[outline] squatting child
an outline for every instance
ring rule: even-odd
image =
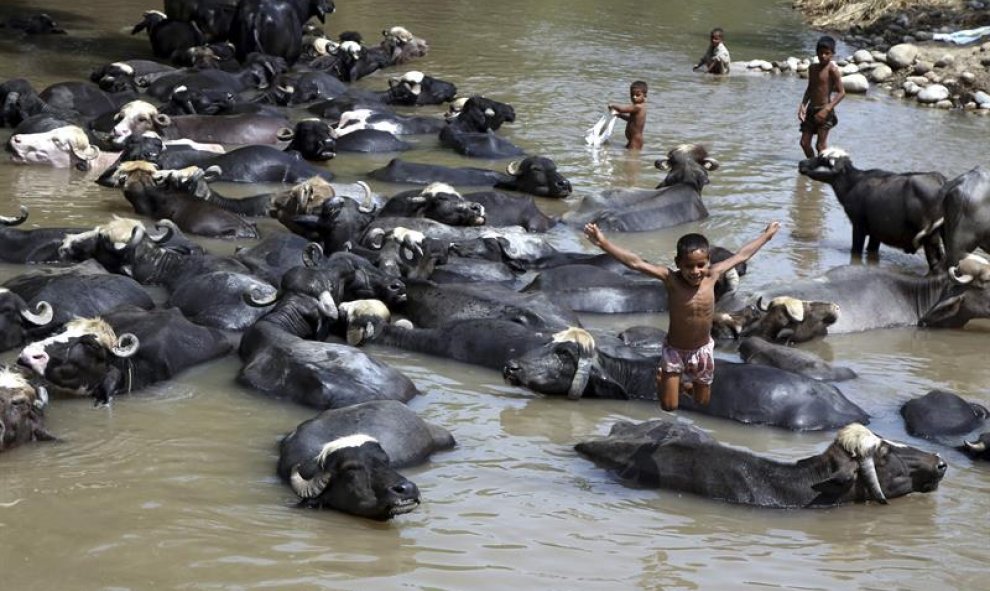
[[[625,133],[627,140],[626,148],[640,150],[643,146],[643,135],[647,111],[646,106],[648,87],[646,82],[637,79],[630,86],[630,105],[619,105],[609,104],[608,109],[615,112],[619,118],[627,122]]]
[[[823,36],[817,41],[816,52],[819,62],[809,67],[808,85],[798,110],[798,117],[802,134],[800,144],[807,158],[812,158],[816,155],[811,146],[812,137],[817,135],[816,147],[819,154],[827,149],[829,130],[839,123],[833,108],[846,96],[839,67],[832,60],[835,53],[835,40],[829,36]]]
[[[729,73],[731,58],[729,53],[723,42],[724,32],[722,28],[714,28],[710,33],[710,44],[707,50],[693,70],[704,68],[707,73],[722,75]]]
[[[662,408],[668,411],[677,409],[679,396],[682,391],[692,396],[699,405],[708,405],[710,397],[710,388],[714,378],[713,340],[711,336],[715,302],[714,288],[717,281],[723,274],[737,265],[748,260],[776,234],[781,224],[775,221],[769,224],[760,236],[740,248],[735,255],[711,265],[708,240],[701,234],[686,234],[677,241],[675,261],[676,269],[647,262],[638,255],[609,241],[594,222],[587,224],[583,230],[590,241],[627,267],[661,280],[668,291],[669,320],[668,333],[661,349],[661,360],[656,385]]]

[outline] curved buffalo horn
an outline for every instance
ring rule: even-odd
[[[594,361],[589,355],[580,355],[575,373],[572,379],[567,395],[568,399],[573,400],[579,400],[587,386]]]
[[[359,212],[364,213],[371,213],[375,210],[374,197],[373,193],[369,185],[363,181],[357,181],[357,185],[361,187],[365,194],[361,204],[358,208]]]
[[[146,234],[145,229],[143,225],[135,225],[132,231],[131,236],[127,243],[119,245],[115,243],[113,248],[117,251],[123,251],[129,249],[136,248]]]
[[[214,182],[219,181],[223,173],[222,168],[218,165],[212,165],[203,170],[203,179],[208,182]]]
[[[410,235],[406,234],[403,238],[402,245],[411,251],[414,255],[423,256],[423,252],[422,245],[418,242]]]
[[[724,275],[725,283],[727,292],[735,292],[740,282],[740,277],[735,267],[733,267],[727,271]]]
[[[166,127],[170,126],[172,122],[170,117],[167,114],[159,113],[154,116],[153,120],[158,127]]]
[[[48,405],[49,401],[49,394],[46,387],[40,385],[35,388],[36,394],[36,398],[33,404],[37,409],[42,410]]]
[[[518,176],[520,171],[521,161],[515,160],[507,164],[506,171],[508,175],[514,176]]]
[[[937,230],[944,224],[945,218],[941,217],[921,229],[912,239],[912,245],[914,249],[920,248],[922,241]]]
[[[386,232],[381,228],[373,228],[366,233],[364,242],[369,246],[367,247],[377,250],[382,249]]]
[[[974,275],[970,274],[959,274],[958,266],[953,266],[949,268],[948,273],[952,279],[958,283],[963,284],[967,284],[971,283],[975,279]]]
[[[964,444],[967,449],[973,452],[977,453],[981,453],[985,452],[987,448],[987,444],[984,442],[979,440],[974,442],[966,441],[964,440]]]
[[[875,466],[874,460],[872,456],[867,456],[860,461],[860,475],[865,479],[868,489],[875,500],[883,504],[887,504],[887,500],[881,488]]]
[[[276,138],[280,141],[291,141],[294,137],[294,130],[286,127],[282,127],[277,130],[276,134]]]
[[[49,324],[53,318],[53,310],[51,305],[45,301],[40,301],[35,305],[37,312],[32,312],[27,306],[20,310],[21,316],[27,321],[37,326],[43,326]]]
[[[339,315],[339,312],[332,295],[329,290],[325,290],[320,293],[318,300],[318,309],[323,315],[334,320],[338,319]]]
[[[755,307],[759,310],[765,312],[769,310],[769,303],[764,302],[763,296],[760,296]]]
[[[21,205],[19,208],[19,215],[11,217],[5,216],[0,216],[0,225],[7,226],[16,226],[22,224],[28,217],[29,213],[27,207]]]
[[[485,109],[484,114],[488,117],[494,117],[496,113],[493,109],[489,107],[490,108]]]
[[[663,158],[661,159],[657,159],[654,163],[655,168],[661,170],[666,171],[670,169],[670,164],[668,158]]]
[[[275,303],[279,299],[279,294],[277,290],[266,293],[261,287],[254,287],[242,296],[246,303],[254,307],[266,307]]]
[[[302,258],[304,266],[312,268],[318,267],[324,258],[324,254],[322,246],[319,243],[311,242],[303,248]]]
[[[315,460],[310,460],[305,462],[305,466],[312,475],[308,478],[302,475],[301,466],[297,465],[292,469],[290,480],[290,485],[293,491],[302,499],[313,499],[319,497],[326,488],[331,479],[331,474],[325,470],[321,469]]]
[[[118,357],[125,358],[131,357],[138,351],[140,344],[138,337],[132,333],[124,333],[118,337],[116,344],[112,347],[111,351]]]
[[[710,157],[706,157],[706,158],[702,160],[702,165],[706,170],[711,171],[715,171],[720,167],[720,163],[715,159]]]
[[[145,232],[149,239],[156,243],[161,243],[170,240],[178,230],[178,228],[172,220],[164,218],[155,223],[154,227],[157,231],[157,233],[150,232],[145,228]]]

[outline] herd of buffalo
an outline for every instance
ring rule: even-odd
[[[0,220],[0,261],[31,266],[0,286],[0,346],[21,349],[16,367],[0,367],[0,450],[55,437],[43,425],[49,394],[90,396],[102,404],[234,351],[243,363],[236,381],[254,390],[320,411],[281,440],[277,472],[304,504],[382,520],[413,510],[420,503],[418,487],[396,471],[456,445],[447,429],[425,422],[404,404],[420,392],[406,375],[361,350],[368,342],[490,367],[510,383],[550,396],[654,400],[661,330],[635,326],[618,335],[583,329],[577,313],[665,312],[664,286],[631,274],[608,256],[562,249],[590,221],[611,232],[644,232],[692,222],[708,216],[700,194],[719,164],[701,145],[680,145],[655,164],[666,176],[656,189],[615,190],[585,197],[560,218],[544,214],[536,200],[568,197],[573,189],[549,157],[527,154],[496,132],[517,117],[512,107],[412,69],[389,79],[389,88],[371,92],[350,84],[380,69],[400,67],[426,54],[429,44],[401,26],[385,28],[377,45],[350,31],[333,40],[311,22],[334,12],[332,0],[165,0],[163,12],[145,12],[133,32],[147,31],[156,60],[129,60],[96,66],[90,81],[63,81],[37,92],[24,78],[0,83],[0,125],[13,129],[6,147],[14,162],[74,169],[125,198],[139,218],[110,217],[95,227],[18,229],[31,213],[10,203]],[[682,490],[725,501],[771,507],[823,507],[935,491],[947,468],[939,455],[887,440],[866,429],[870,416],[831,383],[857,376],[790,345],[836,333],[899,326],[959,328],[972,319],[990,318],[990,263],[971,252],[990,247],[990,173],[978,168],[951,180],[938,174],[856,169],[848,154],[832,149],[800,163],[800,174],[830,184],[852,223],[852,254],[876,257],[881,243],[913,253],[923,248],[931,270],[924,276],[868,265],[840,266],[815,279],[744,290],[742,265],[719,284],[714,338],[737,343],[743,363],[718,359],[710,406],[700,407],[684,395],[680,408],[737,421],[796,430],[836,430],[835,441],[820,454],[789,464],[723,445],[697,427],[667,420],[615,424],[608,436],[579,442],[577,452],[639,485]],[[902,407],[909,433],[988,458],[990,411],[939,389]],[[420,188],[379,196],[365,182],[339,183],[325,164],[339,152],[396,153],[414,149],[410,136],[435,136],[441,146],[468,157],[507,160],[505,170],[425,164],[397,158],[367,177]],[[38,14],[4,23],[27,34],[65,33],[50,18]],[[217,183],[282,183],[284,188],[245,197],[223,195]],[[253,240],[230,255],[211,254],[189,236]],[[261,232],[255,218],[276,218],[286,230]],[[168,299],[157,302],[145,286],[163,286]],[[732,255],[715,247],[715,261]]]

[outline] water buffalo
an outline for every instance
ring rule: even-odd
[[[465,200],[481,204],[486,210],[486,225],[491,227],[518,226],[525,228],[528,232],[546,232],[558,222],[557,218],[549,216],[539,209],[532,196],[515,195],[496,191],[483,191],[463,194]]]
[[[485,186],[512,190],[545,197],[562,198],[570,194],[572,189],[569,181],[558,172],[555,164],[549,157],[529,156],[520,161],[514,161],[508,164],[505,175],[493,170],[474,167],[454,168],[436,165],[406,162],[399,159],[393,159],[385,167],[371,171],[368,175],[374,179],[388,182],[412,184],[429,184],[435,182],[442,182],[458,186]]]
[[[515,121],[515,113],[510,105],[476,96],[467,99],[456,116],[448,119],[448,124],[440,132],[439,137],[442,145],[466,156],[495,159],[519,156],[523,155],[523,150],[493,133],[505,122]]]
[[[33,441],[53,441],[55,437],[45,429],[43,412],[48,402],[47,390],[42,386],[32,385],[24,375],[12,368],[4,366],[0,368],[0,452],[10,449],[21,444]]]
[[[125,306],[101,317],[77,318],[67,323],[62,331],[50,337],[30,344],[21,351],[18,363],[29,368],[58,388],[81,396],[93,396],[97,403],[108,403],[114,395],[130,392],[169,378],[192,366],[224,355],[233,349],[227,337],[220,331],[191,323],[175,308],[148,311]]]
[[[421,105],[435,105],[452,101],[457,91],[455,86],[451,83],[426,75],[419,71],[409,71],[399,77],[388,78],[389,89],[382,96],[382,100],[385,104],[410,106]]]
[[[977,167],[949,181],[944,187],[940,195],[944,199],[945,223],[942,229],[946,248],[945,267],[956,265],[969,253],[979,247],[990,251],[990,172],[982,167]]]
[[[136,34],[142,31],[147,30],[153,53],[157,57],[165,59],[171,59],[178,53],[192,47],[202,45],[204,41],[203,35],[197,27],[188,22],[170,19],[165,13],[155,10],[149,10],[144,13],[142,20],[133,27],[131,33]]]
[[[605,191],[598,195],[586,196],[577,208],[562,217],[566,223],[579,225],[594,222],[603,230],[623,232],[649,231],[673,226],[709,217],[708,211],[701,199],[702,188],[709,183],[708,171],[715,171],[720,164],[708,155],[704,147],[687,143],[669,151],[667,157],[656,161],[657,168],[669,171],[664,181],[654,190],[640,189],[622,189]]]
[[[433,183],[420,190],[407,191],[394,195],[378,210],[378,217],[423,217],[453,226],[468,225],[480,226],[486,224],[485,208],[480,204],[467,200],[451,186],[444,183]]]
[[[782,343],[797,343],[804,342],[827,335],[830,326],[836,323],[840,316],[840,306],[830,302],[806,301],[787,296],[778,296],[765,301],[761,298],[756,303],[733,313],[717,312],[714,317],[712,333],[714,338],[730,338],[734,339],[751,336]]]
[[[35,133],[16,133],[8,139],[7,148],[12,154],[11,158],[15,163],[47,165],[57,168],[74,168],[86,171],[93,169],[100,170],[111,163],[117,155],[110,156],[108,162],[102,163],[97,159],[102,155],[99,148],[91,144],[87,135],[79,126],[69,125],[47,131]]]
[[[742,338],[739,347],[739,353],[744,362],[771,366],[803,375],[813,379],[830,382],[841,381],[857,378],[857,374],[849,368],[832,366],[813,353],[769,342],[758,336]]]
[[[328,508],[372,519],[386,520],[413,510],[418,506],[420,498],[418,488],[394,470],[423,463],[433,452],[452,448],[456,444],[451,434],[441,427],[425,422],[403,404],[395,401],[373,401],[340,409],[328,410],[302,423],[282,440],[279,451],[278,475],[288,483],[306,506]]]
[[[641,486],[687,492],[721,501],[772,508],[821,508],[851,503],[873,501],[885,504],[891,499],[915,492],[931,492],[936,490],[947,469],[946,463],[937,455],[881,438],[856,422],[842,428],[831,445],[822,453],[789,463],[758,456],[749,451],[724,445],[694,426],[655,420],[636,425],[626,422],[616,422],[608,436],[580,442],[574,447],[579,453],[602,466],[617,471],[618,477]]]
[[[272,145],[281,141],[281,137],[293,131],[287,118],[264,115],[249,114],[221,115],[185,115],[173,117],[160,113],[157,107],[143,100],[135,100],[124,105],[114,116],[115,124],[111,132],[114,144],[122,145],[131,135],[139,135],[147,131],[154,131],[167,140],[187,139],[199,142],[237,145],[256,144]]]
[[[170,219],[185,232],[195,235],[228,238],[258,238],[256,226],[237,215],[225,210],[196,195],[199,183],[205,184],[204,171],[195,166],[180,170],[159,171],[155,165],[144,161],[129,161],[121,164],[112,178],[123,190],[124,196],[137,213],[155,219]]]
[[[358,109],[344,112],[340,116],[335,128],[338,137],[344,136],[354,131],[362,129],[374,129],[387,132],[396,135],[430,134],[437,133],[446,126],[444,120],[436,117],[418,116],[402,116],[389,111],[385,111],[384,107],[373,109]]]
[[[282,57],[291,65],[297,61],[301,52],[302,26],[312,16],[318,17],[321,22],[325,19],[325,15],[334,11],[334,3],[330,0],[241,0],[237,5],[231,20],[230,31],[230,39],[236,47],[236,56],[239,61],[244,61],[248,54],[253,52]]]
[[[0,287],[0,351],[5,351],[23,344],[28,328],[48,325],[54,319],[54,312],[47,302],[39,301],[36,310],[32,311],[20,296],[6,288]]]
[[[839,306],[842,312],[837,322],[829,327],[829,333],[845,333],[900,326],[922,326],[946,328],[960,328],[970,320],[978,318],[990,318],[990,286],[977,281],[961,283],[953,279],[953,274],[944,272],[922,277],[882,268],[854,265],[832,268],[823,276],[807,280],[789,281],[784,285],[769,286],[758,290],[748,298],[739,293],[718,303],[721,309],[729,311],[737,310],[761,296],[765,301],[781,294],[803,300],[831,302]]]
[[[763,424],[797,430],[813,430],[834,429],[851,421],[866,422],[870,417],[833,386],[773,367],[731,363],[717,360],[710,405],[698,405],[689,395],[681,394],[679,402],[681,408],[746,423]],[[583,330],[569,329],[555,334],[550,342],[508,362],[503,369],[503,376],[508,383],[550,395],[565,395],[574,400],[584,397],[657,400],[656,377],[659,360],[657,356],[646,356],[627,348],[599,347],[593,337]]]
[[[852,225],[852,241],[851,252],[855,258],[861,256],[865,243],[868,255],[876,256],[882,243],[913,254],[922,245],[929,265],[932,270],[939,266],[943,248],[940,234],[936,231],[944,220],[942,186],[946,181],[945,176],[937,172],[896,173],[877,169],[859,170],[852,163],[848,154],[837,148],[829,148],[818,156],[800,161],[799,172],[807,177],[830,184]]]
[[[990,410],[981,404],[968,402],[956,394],[945,390],[935,389],[920,397],[909,400],[902,405],[900,411],[905,421],[906,429],[909,434],[953,447],[961,446],[967,437],[979,432],[985,431],[990,423]]]
[[[0,216],[0,260],[11,263],[35,263],[58,262],[65,261],[59,252],[59,247],[68,236],[84,231],[78,228],[41,228],[26,230],[12,228],[21,224],[28,219],[28,211],[26,207],[21,206],[19,215],[15,217]]]
[[[320,341],[327,326],[339,313],[328,290],[324,290],[318,298],[291,290],[277,299],[273,297],[259,302],[265,304],[275,303],[274,307],[246,331],[241,341],[239,352],[244,364],[238,375],[239,382],[267,394],[318,409],[340,408],[372,400],[394,400],[405,402],[420,393],[415,385],[402,373],[347,344]]]
[[[27,338],[32,339],[49,333],[75,317],[90,317],[104,314],[121,306],[128,305],[150,310],[154,305],[152,298],[143,287],[131,278],[107,273],[102,267],[91,261],[68,267],[53,269],[43,269],[16,276],[4,282],[3,286],[19,296],[32,309],[37,309],[41,301],[50,304],[54,314],[51,321],[42,325],[27,327]]]

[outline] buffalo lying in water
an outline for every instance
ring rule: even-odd
[[[790,463],[758,456],[748,451],[723,445],[698,428],[682,423],[651,421],[636,425],[623,421],[615,424],[608,436],[577,443],[575,450],[600,465],[617,471],[620,478],[642,486],[688,492],[722,501],[774,508],[817,508],[874,500],[880,503],[915,492],[931,492],[937,488],[946,471],[947,464],[937,455],[881,438],[859,424],[850,424],[839,431],[834,441],[823,453]]]
[[[328,410],[304,422],[282,440],[277,471],[280,477],[288,483],[306,506],[329,508],[364,517],[383,520],[414,510],[419,504],[420,495],[417,486],[395,470],[425,462],[434,451],[449,449],[456,445],[453,436],[441,427],[427,423],[399,401],[372,401],[340,409]]]

